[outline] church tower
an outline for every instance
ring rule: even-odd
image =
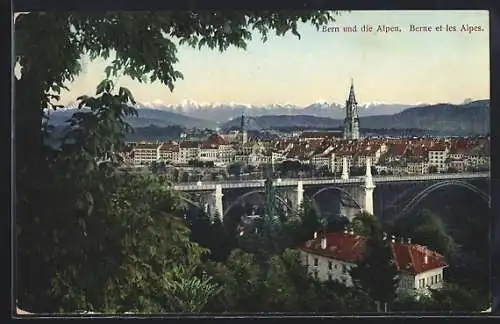
[[[240,143],[241,145],[245,145],[247,143],[248,137],[247,130],[246,132],[245,125],[245,117],[244,113],[242,113],[240,125]]]
[[[354,91],[353,81],[351,79],[351,85],[348,99],[346,102],[346,117],[344,121],[344,139],[359,139],[360,135],[359,134],[359,121],[357,103],[355,96]]]

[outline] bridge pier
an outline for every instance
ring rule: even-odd
[[[347,158],[345,155],[342,160],[343,164],[342,165],[342,172],[341,179],[344,180],[348,180],[349,178],[349,170]]]
[[[374,214],[373,199],[373,193],[375,188],[375,184],[374,184],[371,172],[371,160],[370,158],[366,158],[366,165],[365,180],[363,188],[364,189],[363,193],[364,193],[362,201],[362,206],[365,212],[367,212],[372,215]]]
[[[221,184],[217,184],[215,188],[214,199],[215,197],[215,214],[219,217],[222,222],[223,219],[224,212],[223,203],[223,199],[222,186]]]
[[[304,192],[302,179],[297,182],[297,196],[295,209],[298,210],[302,205],[304,197]]]

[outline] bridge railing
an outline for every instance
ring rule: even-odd
[[[221,185],[223,189],[250,188],[263,187],[266,180],[248,180],[210,181],[182,183],[174,185],[175,189],[183,191],[210,190],[214,190],[217,185]],[[391,182],[418,181],[447,180],[456,179],[489,178],[489,172],[483,172],[481,173],[468,173],[446,174],[432,174],[418,175],[396,176],[374,176],[372,180],[376,183]],[[296,186],[300,180],[305,185],[340,184],[346,184],[363,183],[365,176],[358,176],[347,179],[333,178],[322,177],[324,178],[296,178],[274,179],[274,186]]]

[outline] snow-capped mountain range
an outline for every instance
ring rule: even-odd
[[[257,106],[237,103],[217,104],[202,104],[192,101],[186,101],[176,105],[169,105],[156,100],[152,103],[141,103],[137,104],[138,117],[131,117],[126,119],[134,128],[149,127],[165,127],[174,125],[191,128],[213,128],[220,127],[225,128],[239,126],[242,112],[248,117],[246,126],[250,129],[269,129],[273,127],[298,127],[315,125],[324,128],[341,126],[345,115],[345,110],[342,105],[323,101],[317,101],[305,107],[290,104]],[[488,132],[489,126],[489,99],[456,105],[452,104],[415,104],[411,105],[384,103],[378,102],[359,105],[360,124],[367,129],[390,129],[394,128],[403,129],[454,130],[467,134],[484,134]],[[50,112],[49,123],[55,126],[63,126],[76,110],[77,104],[73,103],[60,110]]]
[[[341,118],[345,118],[345,110],[344,105],[324,100],[318,100],[307,106],[301,106],[289,103],[280,104],[256,105],[235,102],[223,103],[205,103],[192,100],[185,100],[178,104],[168,104],[164,103],[159,100],[158,101],[137,103],[137,108],[144,108],[164,110],[195,118],[205,119],[217,122],[223,122],[239,116],[243,113],[248,116],[283,115],[308,115],[320,117]],[[423,106],[431,103],[403,104],[380,102],[369,102],[358,105],[360,117],[379,115],[390,115],[398,113],[405,109],[418,106]]]

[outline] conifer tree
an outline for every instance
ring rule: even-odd
[[[391,304],[394,300],[396,291],[399,281],[397,269],[394,262],[389,240],[385,240],[379,233],[369,236],[366,242],[365,250],[357,264],[357,266],[351,269],[351,277],[356,287],[364,290],[376,301],[382,305],[385,303]]]

